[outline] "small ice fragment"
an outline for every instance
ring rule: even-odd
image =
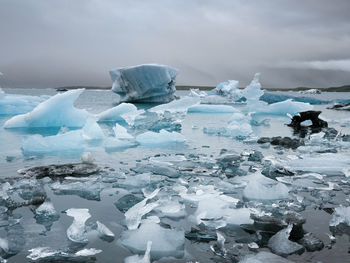
[[[147,243],[147,247],[144,256],[142,257],[138,255],[134,255],[126,258],[124,261],[124,263],[151,263],[150,258],[150,254],[152,243],[152,241],[148,241]]]
[[[102,250],[93,248],[88,248],[90,249],[85,248],[85,249],[80,250],[75,253],[75,256],[79,256],[86,257],[95,255],[102,252]]]
[[[83,163],[88,164],[92,164],[95,160],[91,152],[85,152],[81,155],[81,159]]]
[[[101,222],[97,221],[96,223],[97,225],[97,229],[96,229],[100,238],[106,240],[106,241],[110,241],[114,240],[115,236],[114,233],[103,224]]]
[[[335,213],[334,211],[333,216],[330,222],[330,226],[336,226],[340,224],[341,223],[343,223],[349,226],[350,226],[350,207],[345,207],[341,206],[335,208]]]
[[[125,214],[125,218],[126,224],[129,230],[133,230],[137,229],[141,222],[142,217],[146,214],[153,210],[153,209],[159,205],[157,202],[155,202],[147,204],[147,201],[153,198],[159,193],[160,189],[158,187],[157,189],[153,191],[153,192],[140,202],[136,204],[128,210]]]
[[[69,228],[67,230],[67,235],[70,240],[74,242],[81,243],[86,243],[88,242],[86,230],[85,223],[91,216],[88,209],[83,209],[71,208],[67,210],[66,209],[66,214],[74,218],[73,222]]]
[[[268,242],[268,246],[272,251],[274,253],[279,255],[284,256],[290,255],[296,253],[301,253],[305,250],[304,247],[295,242],[290,241],[289,239],[290,233],[293,227],[293,224],[289,224],[287,228],[282,230],[278,232],[273,236],[272,236]]]

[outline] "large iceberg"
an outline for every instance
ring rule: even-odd
[[[30,112],[22,115],[17,115],[5,122],[4,126],[5,128],[36,127],[59,127],[63,126],[70,127],[83,127],[89,114],[86,110],[74,108],[74,103],[76,99],[77,99],[84,90],[85,89],[77,89],[75,90],[71,90],[64,93],[59,93],[45,101],[41,103]]]
[[[121,101],[148,102],[153,102],[164,103],[169,102],[175,98],[175,80],[178,73],[177,69],[165,65],[151,64],[145,64],[136,66],[119,68],[109,71],[113,82],[112,91],[121,96]]]

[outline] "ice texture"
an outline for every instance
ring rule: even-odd
[[[138,229],[133,230],[129,230],[122,233],[120,239],[122,245],[130,250],[132,253],[139,254],[145,253],[147,249],[147,242],[152,241],[151,258],[154,259],[158,259],[162,257],[172,256],[178,258],[182,258],[184,254],[184,230],[168,229],[162,228],[159,224],[150,220],[145,220]]]
[[[240,263],[293,263],[293,262],[277,255],[273,254],[269,252],[262,251],[254,255],[248,255],[243,258],[238,262]]]
[[[162,104],[154,107],[148,110],[150,112],[154,112],[158,114],[164,114],[165,112],[174,113],[182,113],[186,114],[188,109],[191,107],[198,105],[200,103],[200,99],[197,97],[192,97],[186,96],[182,98],[177,100],[172,101],[166,104]]]
[[[150,253],[152,245],[152,241],[148,241],[147,243],[147,247],[144,255],[143,256],[135,255],[125,258],[124,263],[151,263],[150,258]]]
[[[102,112],[96,115],[98,122],[110,122],[114,121],[119,122],[124,120],[125,119],[121,116],[124,114],[137,112],[137,108],[134,104],[128,103],[121,103],[121,104]]]
[[[43,260],[45,262],[51,262],[51,260],[55,262],[57,261],[60,262],[75,262],[73,258],[82,257],[86,257],[93,256],[97,254],[102,252],[102,250],[93,248],[86,249],[82,249],[76,252],[77,253],[72,253],[68,251],[63,250],[53,249],[49,247],[38,247],[29,250],[30,254],[26,257],[33,261],[39,260]],[[77,260],[77,262],[82,262],[82,260]]]
[[[5,122],[4,126],[5,128],[36,127],[59,127],[63,126],[70,127],[83,127],[89,114],[86,110],[74,108],[74,103],[76,99],[77,99],[84,90],[85,89],[75,89],[77,90],[72,90],[62,93],[57,94],[54,96],[36,106],[32,111],[22,115],[18,115],[13,117]]]
[[[292,230],[293,226],[291,223],[287,228],[280,231],[270,238],[268,242],[268,246],[272,251],[274,253],[282,256],[286,256],[291,254],[303,252],[305,248],[301,245],[295,242],[289,240],[290,233]]]
[[[198,105],[192,106],[188,108],[188,113],[233,113],[238,112],[238,110],[231,106],[227,105],[211,105],[202,104]]]
[[[330,226],[336,226],[340,224],[341,223],[343,223],[349,226],[350,226],[350,207],[345,207],[341,206],[335,208],[335,213],[334,211],[333,216],[330,222]]]
[[[233,101],[236,101],[243,97],[242,91],[238,89],[239,81],[235,80],[228,80],[230,81],[219,83],[213,91],[218,95],[226,96],[227,97]]]
[[[163,129],[162,128],[159,133],[150,131],[144,133],[137,136],[136,137],[136,141],[140,144],[144,146],[156,147],[159,146],[165,146],[171,144],[180,143],[184,143],[185,141],[185,137],[181,134],[177,132],[169,132]]]
[[[116,124],[113,128],[114,133],[116,138],[119,139],[133,139],[133,136],[128,133],[126,128],[125,128],[117,123]]]
[[[97,227],[96,229],[100,238],[107,241],[111,241],[114,240],[115,236],[113,232],[102,223],[98,221],[96,223]]]
[[[67,210],[66,209],[66,214],[74,218],[73,222],[67,230],[67,236],[72,242],[81,243],[88,243],[87,234],[85,223],[91,216],[88,209],[83,209],[71,208]]]
[[[122,149],[133,147],[137,145],[134,141],[117,139],[118,138],[113,137],[109,137],[105,139],[104,146],[105,150],[108,152],[116,151]]]
[[[176,90],[175,87],[175,82],[178,71],[177,69],[164,65],[152,64],[146,64],[130,67],[118,68],[109,72],[113,82],[112,91],[121,96],[121,101],[150,102],[167,103],[175,98],[174,94]]]
[[[84,152],[81,156],[81,161],[85,164],[93,164],[93,163],[95,160],[91,152]]]
[[[151,211],[160,204],[156,203],[158,202],[146,203],[153,198],[159,193],[160,189],[155,189],[152,193],[148,195],[140,202],[131,207],[125,214],[125,221],[127,226],[129,230],[133,230],[137,229],[141,222],[142,217]]]
[[[288,198],[289,191],[288,187],[281,183],[271,179],[264,176],[259,172],[257,172],[249,177],[249,181],[248,184],[243,191],[243,196],[248,199],[265,200],[285,199]]]

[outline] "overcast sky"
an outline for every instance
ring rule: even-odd
[[[90,85],[109,86],[111,82],[108,71],[113,68],[148,63],[157,63],[170,65],[180,69],[177,84],[202,85],[214,85],[229,79],[240,80],[240,86],[247,85],[255,72],[262,72],[261,80],[264,87],[285,88],[301,86],[322,87],[350,84],[350,0],[344,0],[210,0],[32,0],[0,0],[0,72],[4,73],[0,80],[0,85],[18,87],[55,87],[69,85]]]

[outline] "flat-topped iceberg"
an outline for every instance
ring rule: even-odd
[[[178,73],[178,70],[169,66],[154,64],[145,64],[136,66],[119,68],[109,71],[113,82],[112,91],[121,96],[121,101],[148,102],[166,103],[169,102],[175,98],[174,94],[176,90],[175,87],[175,80]]]
[[[22,115],[17,115],[5,122],[4,127],[7,128],[17,128],[48,127],[59,127],[63,126],[70,127],[83,127],[89,114],[86,110],[74,108],[74,103],[76,99],[77,99],[84,90],[85,89],[77,89],[75,90],[71,90],[64,93],[59,93],[45,101],[36,106],[32,111]]]

